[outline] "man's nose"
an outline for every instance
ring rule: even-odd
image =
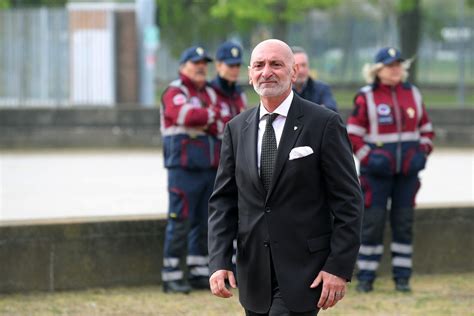
[[[262,71],[262,75],[264,78],[268,78],[272,76],[273,75],[273,71],[270,65],[271,64],[266,64],[263,69]]]

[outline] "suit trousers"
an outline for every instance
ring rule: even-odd
[[[291,312],[287,307],[282,297],[279,287],[274,268],[273,264],[273,260],[271,258],[271,268],[272,296],[272,300],[270,308],[267,313],[256,313],[249,310],[245,310],[245,315],[248,316],[313,316],[318,315],[319,309],[315,309],[307,312]],[[315,301],[315,305],[318,303]]]

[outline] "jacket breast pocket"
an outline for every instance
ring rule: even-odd
[[[310,239],[307,240],[308,250],[312,253],[327,249],[331,248],[330,247],[331,234],[327,234],[322,236]]]
[[[310,170],[310,168],[311,168],[317,164],[317,158],[314,153],[309,155],[304,157],[290,160],[289,159],[286,163],[285,169],[286,168],[288,169],[299,168],[304,171]]]

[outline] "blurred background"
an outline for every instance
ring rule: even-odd
[[[251,48],[262,39],[277,37],[293,45],[302,46],[308,51],[314,75],[332,84],[338,102],[344,107],[350,106],[355,89],[362,84],[361,69],[364,63],[372,61],[374,53],[378,48],[389,45],[399,47],[407,58],[414,57],[416,61],[410,79],[421,86],[428,105],[466,107],[473,106],[474,65],[473,42],[474,5],[472,0],[357,0],[345,1],[311,0],[302,1],[266,0],[203,1],[197,0],[113,1],[19,0],[0,0],[0,103],[1,107],[100,105],[114,106],[132,103],[151,107],[155,106],[164,87],[177,75],[178,57],[183,49],[197,43],[213,52],[220,42],[230,39],[241,43],[245,50],[245,61],[249,59]],[[246,70],[243,66],[241,76],[242,82],[246,82]]]
[[[33,0],[0,0],[0,263],[0,292],[31,290],[50,290],[158,282],[163,225],[167,207],[166,171],[162,159],[159,112],[160,97],[167,84],[178,76],[178,57],[183,49],[196,44],[204,45],[212,54],[223,40],[233,40],[243,45],[245,64],[249,61],[251,49],[264,38],[279,38],[290,44],[304,47],[309,55],[313,75],[331,85],[341,116],[345,119],[352,108],[352,100],[359,87],[364,85],[361,70],[364,63],[372,62],[377,49],[386,46],[399,47],[406,58],[415,58],[409,78],[419,86],[437,135],[434,152],[422,177],[422,187],[417,200],[421,215],[446,230],[443,235],[427,224],[426,231],[454,244],[460,243],[454,236],[456,232],[466,248],[451,251],[451,259],[460,258],[460,263],[433,261],[431,255],[417,265],[432,264],[426,271],[474,271],[473,261],[460,252],[473,248],[474,175],[474,40],[474,0],[299,0],[174,0],[97,1]],[[252,107],[258,103],[258,98],[249,85],[245,65],[239,77]],[[461,226],[442,225],[444,220],[452,220]],[[73,270],[63,267],[80,265],[87,270]],[[16,258],[21,258],[31,265],[16,265]],[[209,80],[215,75],[214,66],[209,64]]]

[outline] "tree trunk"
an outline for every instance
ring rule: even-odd
[[[282,41],[287,42],[287,34],[288,22],[284,20],[277,20],[274,25],[273,30],[273,37]]]
[[[420,0],[409,0],[414,2],[407,8],[402,8],[398,16],[398,24],[400,39],[401,51],[403,56],[410,58],[417,54],[420,40],[421,28],[421,17]],[[413,83],[417,83],[417,60],[415,60],[410,69],[409,81]]]
[[[278,0],[273,6],[273,10],[275,18],[275,21],[273,27],[273,37],[282,41],[287,42],[287,37],[288,21],[285,19],[284,14],[287,8],[287,1],[285,0]]]

